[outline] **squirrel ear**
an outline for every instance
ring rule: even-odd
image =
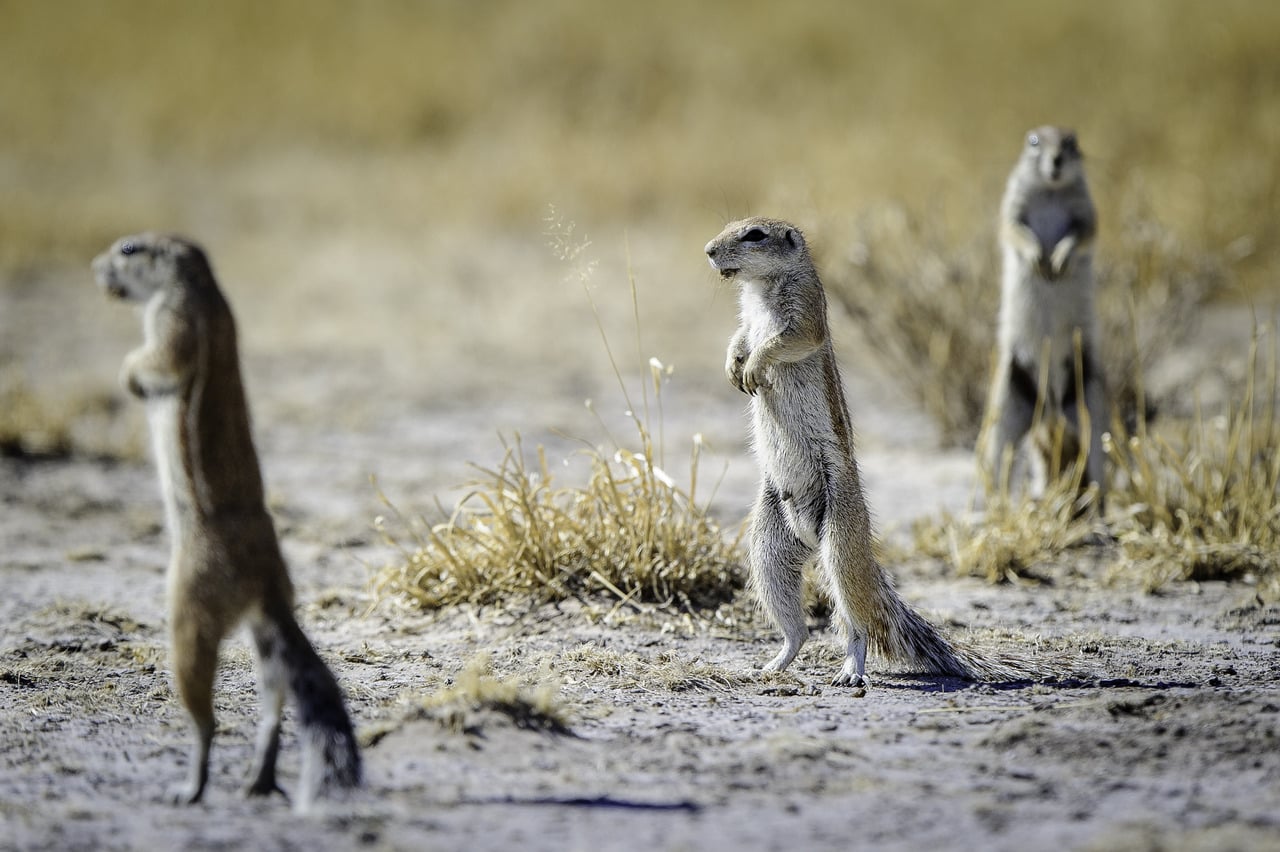
[[[794,248],[796,245],[796,237],[795,233],[793,229],[788,229],[786,232],[785,237],[789,245]]]

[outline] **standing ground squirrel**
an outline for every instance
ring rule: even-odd
[[[985,446],[979,451],[991,487],[1009,481],[1022,439],[1034,428],[1038,405],[1043,425],[1066,423],[1066,440],[1061,461],[1070,461],[1087,444],[1084,484],[1097,483],[1099,507],[1105,498],[1102,435],[1108,426],[1108,414],[1094,303],[1092,248],[1098,224],[1084,176],[1082,156],[1074,132],[1047,125],[1031,131],[1007,183],[1000,213],[1000,239],[1003,257],[1002,293],[998,335],[998,360],[989,397]],[[1051,441],[1037,434],[1041,453],[1028,454],[1035,465],[1056,464],[1049,456]],[[1035,476],[1043,486],[1043,468]],[[1079,336],[1079,353],[1074,341]]]
[[[174,236],[142,234],[121,239],[92,262],[97,282],[111,296],[139,304],[143,315],[145,345],[127,354],[120,379],[129,392],[145,401],[172,544],[168,589],[172,664],[177,690],[193,724],[194,740],[188,780],[174,795],[179,802],[198,802],[207,782],[209,750],[214,731],[213,688],[220,641],[243,620],[249,625],[257,658],[262,711],[253,778],[245,793],[262,796],[277,791],[276,766],[286,685],[296,701],[304,751],[297,806],[304,810],[326,784],[350,788],[360,783],[360,757],[338,683],[306,638],[293,614],[293,589],[264,500],[260,468],[252,440],[247,403],[241,380],[234,319],[200,247]]]
[[[1021,674],[1011,666],[984,661],[954,646],[899,598],[873,554],[871,525],[854,454],[852,427],[828,327],[826,296],[800,230],[786,222],[761,217],[731,223],[704,248],[713,268],[740,287],[740,327],[730,341],[725,370],[731,384],[751,397],[754,448],[761,468],[761,488],[753,515],[749,556],[752,578],[763,604],[784,637],[784,648],[764,669],[779,672],[790,664],[808,637],[802,598],[802,568],[816,555],[847,636],[846,656],[835,685],[865,684],[865,657],[869,646],[892,661],[914,670],[970,678],[1017,678]]]

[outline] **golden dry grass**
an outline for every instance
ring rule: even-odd
[[[377,234],[405,246],[445,219],[462,233],[535,228],[549,200],[592,222],[682,225],[756,212],[784,214],[810,226],[836,294],[863,316],[953,442],[971,438],[983,397],[995,296],[993,218],[1003,182],[1026,127],[1049,120],[1079,129],[1102,225],[1098,250],[1103,297],[1123,306],[1132,291],[1153,327],[1109,335],[1123,385],[1133,359],[1156,355],[1204,295],[1236,280],[1250,293],[1280,287],[1280,51],[1280,5],[1246,0],[1078,1],[1053,5],[1005,0],[860,3],[823,0],[785,8],[764,1],[606,5],[577,1],[420,4],[229,0],[218,4],[0,0],[0,130],[6,141],[0,160],[0,290],[60,262],[77,265],[124,230],[157,226],[216,236],[230,256],[288,235]],[[485,469],[473,500],[442,528],[419,524],[406,547],[430,557],[395,581],[435,602],[486,599],[454,566],[485,553],[529,556],[522,595],[587,594],[694,605],[671,567],[722,558],[691,499],[661,480],[642,431],[638,449],[593,450],[587,484],[562,487],[517,451]],[[65,452],[64,416],[45,408],[3,439],[20,452]],[[641,501],[662,521],[643,535],[611,531],[605,549],[556,539],[595,524],[608,530]],[[719,585],[729,569],[709,564],[694,589]],[[669,549],[666,522],[696,547]],[[1107,308],[1104,323],[1121,323],[1129,312]],[[32,410],[16,395],[7,412]]]
[[[481,477],[444,522],[431,524],[395,513],[392,519],[380,518],[377,525],[389,542],[399,548],[400,559],[380,571],[375,581],[376,596],[402,596],[422,607],[433,608],[458,604],[537,603],[583,596],[605,596],[621,607],[634,601],[689,611],[714,607],[729,600],[743,584],[736,542],[726,540],[718,525],[656,466],[652,454],[618,448],[614,453],[595,448],[584,451],[591,468],[587,483],[578,486],[559,486],[540,447],[535,466],[529,467],[517,436],[494,468],[480,468]]]

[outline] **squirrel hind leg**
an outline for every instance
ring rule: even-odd
[[[208,635],[189,619],[172,627],[172,649],[174,678],[181,701],[188,713],[192,732],[192,742],[187,780],[172,790],[171,799],[178,804],[193,804],[201,800],[208,778],[209,755],[215,728],[213,704],[213,687],[217,664],[219,637]]]
[[[173,787],[169,794],[169,799],[175,804],[196,804],[202,799],[208,777],[209,754],[213,735],[213,725],[211,720],[207,724],[192,717],[193,740],[190,752],[190,763],[186,779]]]
[[[783,671],[793,660],[809,636],[803,601],[803,567],[813,555],[813,548],[798,539],[788,522],[781,497],[776,488],[765,482],[754,515],[749,555],[755,589],[770,618],[783,634],[784,646],[763,671]]]
[[[281,719],[288,680],[288,671],[283,659],[280,637],[271,624],[261,620],[252,627],[254,645],[257,656],[261,719],[257,737],[253,778],[244,791],[246,796],[266,796],[276,792],[288,798],[284,790],[279,787],[276,776],[276,766],[280,743]]]
[[[769,663],[762,668],[762,672],[779,672],[785,670],[797,655],[804,642],[787,635],[784,639],[784,647]]]
[[[867,649],[867,638],[865,632],[859,631],[851,624],[847,623],[848,635],[846,647],[846,655],[841,669],[831,683],[835,686],[868,687],[870,683],[865,674],[865,664]]]

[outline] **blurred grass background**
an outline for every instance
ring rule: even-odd
[[[1257,0],[1078,0],[1069,4],[1019,0],[777,3],[741,2],[610,4],[582,0],[405,2],[84,0],[2,0],[0,9],[0,272],[5,280],[59,260],[79,264],[119,233],[146,225],[215,235],[227,245],[274,226],[329,228],[351,223],[406,241],[444,225],[534,230],[549,201],[589,224],[697,226],[689,254],[728,217],[768,210],[816,225],[888,200],[928,211],[962,237],[988,226],[1025,128],[1050,121],[1079,128],[1103,222],[1102,244],[1134,191],[1180,237],[1212,249],[1233,246],[1241,280],[1256,287],[1275,280],[1280,166],[1280,4]]]

